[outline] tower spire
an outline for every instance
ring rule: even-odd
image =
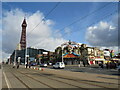
[[[25,49],[26,47],[26,29],[27,25],[25,17],[23,21],[23,22],[21,26],[22,26],[22,30],[21,37],[20,41],[21,49]]]

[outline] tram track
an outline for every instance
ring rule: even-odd
[[[54,90],[58,90],[57,89],[47,84],[33,78],[28,76],[29,75],[26,75],[22,73],[21,74],[30,78],[44,85],[45,85],[50,88]],[[28,90],[32,90],[32,88],[25,83],[17,76],[11,72],[12,75],[16,77],[14,78],[16,78],[24,85],[25,85],[26,88],[28,88]],[[18,71],[17,71],[17,72],[21,73]]]
[[[25,83],[13,73],[11,71],[11,74],[23,84],[28,90],[33,90]]]
[[[54,79],[46,77],[48,79],[62,83],[72,86],[77,88],[81,88],[83,90],[88,90],[88,89],[80,87],[80,86],[73,85],[65,82]],[[41,81],[36,79],[31,76],[26,74],[19,71],[18,72],[30,78],[43,84],[48,86],[49,85],[42,82]],[[49,86],[49,87],[54,89],[57,90],[56,88]],[[39,76],[45,77],[45,75],[41,75]]]
[[[44,85],[45,85],[50,88],[54,90],[58,90],[58,89],[53,87],[53,86],[50,85],[40,81],[41,80],[37,80],[35,77],[34,79],[35,75],[37,76],[41,75],[40,76],[48,79],[49,80],[57,81],[57,82],[66,84],[72,86],[73,86],[80,89],[81,90],[81,89],[84,90],[89,90],[89,88],[87,89],[88,88],[79,87],[81,86],[71,84],[60,80],[57,80],[57,78],[61,79],[59,78],[72,81],[84,84],[89,85],[95,86],[105,89],[106,90],[110,89],[108,90],[116,90],[116,88],[114,89],[115,88],[111,88],[105,87],[101,85],[96,85],[94,82],[94,84],[87,82],[83,82],[82,79],[78,79],[76,80],[71,78],[60,76],[53,75],[51,79],[51,76],[47,76],[46,74],[41,73],[37,71],[32,71],[31,73],[30,69],[26,69],[22,68],[22,72],[20,71],[18,70],[20,69],[12,69],[12,70],[11,74],[17,79],[24,85],[25,85],[25,86],[28,90],[32,90],[25,82],[21,80],[19,76],[15,75],[16,74],[12,72],[16,72],[19,73],[25,76],[38,82]],[[11,71],[10,67],[9,70]],[[31,75],[32,73],[32,77]],[[56,78],[53,78],[54,77]]]
[[[80,83],[84,84],[82,83],[89,85],[95,86],[103,88],[107,90],[107,89],[111,90],[115,90],[113,88],[109,88],[101,85],[93,84],[88,82],[82,81],[82,79],[77,80],[64,77],[58,76],[56,76],[54,75],[55,78],[60,78],[73,81]],[[75,86],[79,88],[81,88],[81,87],[67,83],[59,80],[54,79],[50,77],[43,74],[41,74],[37,72],[37,74],[43,77],[45,77],[51,80],[54,80],[60,82],[65,83],[69,85]],[[25,73],[20,72],[20,73],[25,74]],[[36,73],[36,71],[33,72]],[[87,88],[82,88],[85,89]],[[28,69],[28,71],[29,71],[29,70]],[[29,77],[30,77],[30,76],[29,75]],[[33,77],[32,76],[32,78],[33,78]],[[80,80],[80,81],[79,82],[79,80]]]

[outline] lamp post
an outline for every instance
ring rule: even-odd
[[[25,53],[25,66],[26,68],[27,60],[27,48],[26,46]]]
[[[63,61],[63,46],[61,46],[62,50],[62,63]]]
[[[18,57],[18,62],[20,65],[21,60],[20,62],[21,57]]]
[[[15,49],[14,61],[14,66],[16,66],[16,51]]]

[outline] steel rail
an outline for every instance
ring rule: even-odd
[[[84,84],[82,83],[89,85],[95,86],[108,89],[109,90],[113,90],[113,88],[109,88],[102,85],[98,85],[94,83],[95,84],[84,81],[82,81],[82,79],[77,80],[68,78],[67,77],[57,76],[53,75],[55,76],[53,77],[60,78],[68,80],[75,81],[79,83],[80,83]],[[59,80],[53,79],[49,77],[48,77],[45,75],[41,74],[36,71],[34,71],[35,74],[37,72],[38,75],[45,77],[49,79],[53,80],[64,83],[74,86],[81,88],[83,87],[81,87],[67,83]],[[25,74],[25,73],[19,71],[20,73]],[[29,71],[29,70],[30,69],[26,70]],[[82,88],[85,89],[86,89],[86,88]],[[31,73],[31,72],[30,71],[30,73]],[[29,75],[29,77],[30,77],[30,76]],[[79,80],[80,80],[80,81],[79,82]],[[87,90],[88,90],[89,89],[87,89]]]

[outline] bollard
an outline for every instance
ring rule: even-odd
[[[38,70],[38,68],[35,69]]]
[[[41,68],[38,69],[41,70]]]
[[[43,68],[40,70],[43,71]]]

